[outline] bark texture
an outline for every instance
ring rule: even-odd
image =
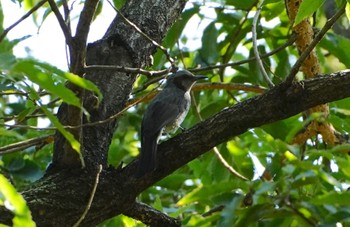
[[[350,70],[348,70],[296,83],[289,87],[282,83],[265,93],[223,110],[190,129],[165,142],[160,144],[158,161],[161,165],[156,171],[138,179],[134,177],[137,167],[137,159],[122,169],[104,168],[100,175],[100,181],[91,208],[81,226],[93,226],[106,219],[122,213],[140,219],[142,218],[130,209],[135,209],[135,198],[139,193],[185,164],[208,151],[213,147],[249,129],[287,118],[303,111],[313,106],[342,99],[350,96]],[[40,180],[29,189],[22,192],[32,212],[34,219],[39,226],[71,226],[82,214],[89,198],[98,169],[86,169],[84,170],[64,170]],[[9,223],[10,214],[4,210],[0,210],[0,221]]]
[[[27,202],[37,226],[72,226],[81,216],[85,210],[93,188],[99,165],[103,166],[92,205],[80,226],[93,226],[120,213],[142,220],[146,223],[156,226],[177,226],[178,222],[160,216],[156,219],[152,219],[153,214],[146,220],[139,216],[141,212],[133,212],[137,210],[148,210],[147,206],[135,202],[136,195],[185,164],[219,144],[252,128],[290,117],[313,106],[345,98],[350,96],[350,71],[343,71],[338,73],[301,82],[288,87],[283,83],[260,95],[223,110],[201,123],[179,135],[163,143],[159,147],[158,163],[162,164],[156,171],[138,179],[133,176],[137,169],[137,159],[124,168],[114,169],[106,166],[108,148],[117,122],[110,122],[103,125],[83,128],[83,151],[87,167],[82,170],[78,168],[74,169],[63,168],[65,163],[60,154],[65,151],[64,140],[58,135],[54,148],[55,155],[51,172],[22,193]],[[155,52],[155,47],[117,16],[108,30],[104,38],[90,45],[87,51],[87,64],[121,65],[136,67],[143,67],[149,64],[148,60],[150,55]],[[101,70],[97,70],[85,76],[98,85],[104,96],[103,102],[97,105],[95,95],[87,93],[84,99],[84,104],[91,115],[90,121],[102,120],[120,111],[124,106],[129,97],[136,75]],[[184,7],[185,1],[161,0],[144,1],[140,0],[127,1],[122,13],[154,39],[160,41]],[[0,206],[0,223],[11,223],[11,214]],[[64,104],[60,109],[59,118],[64,119],[70,117],[65,115],[65,108]]]

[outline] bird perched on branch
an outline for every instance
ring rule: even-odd
[[[195,76],[187,70],[180,70],[168,77],[167,82],[164,88],[154,99],[149,105],[143,116],[141,131],[141,150],[139,163],[139,167],[137,175],[139,177],[155,169],[156,167],[156,163],[157,147],[159,139],[163,131],[167,133],[174,131],[178,128],[185,118],[188,112],[191,103],[190,90],[197,80],[208,78],[204,76]]]

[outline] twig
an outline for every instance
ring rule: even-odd
[[[83,127],[88,127],[95,126],[97,125],[106,123],[117,118],[122,114],[128,110],[128,109],[146,99],[148,99],[149,96],[153,96],[152,92],[150,92],[150,93],[137,100],[136,100],[131,103],[130,103],[123,109],[114,115],[106,119],[94,122],[71,126],[70,125],[66,126],[63,126],[63,128],[68,129],[77,129]],[[16,128],[20,128],[38,130],[55,130],[58,128],[54,127],[48,127],[44,128],[32,126],[24,125],[14,125],[4,124],[0,124],[0,126],[7,127]]]
[[[83,8],[80,14],[75,34],[73,38],[74,42],[74,47],[71,47],[70,54],[71,59],[70,71],[79,75],[83,75],[84,71],[83,71],[86,52],[86,46],[88,34],[90,30],[90,26],[92,21],[95,14],[96,8],[99,0],[86,0],[84,3]]]
[[[124,21],[124,22],[128,24],[135,29],[135,30],[149,41],[163,52],[166,56],[169,62],[171,63],[172,67],[172,68],[176,68],[175,66],[174,59],[171,57],[166,48],[159,44],[145,33],[141,31],[141,29],[136,25],[125,17],[121,12],[120,10],[115,7],[114,6],[110,1],[111,0],[107,0],[107,1],[111,6],[118,14]]]
[[[223,58],[223,63],[227,63],[231,58],[234,51],[234,48],[236,48],[237,42],[238,37],[240,37],[239,35],[242,30],[243,26],[247,21],[249,17],[249,13],[259,0],[257,0],[251,4],[246,11],[245,16],[240,21],[236,29],[233,29],[233,32],[229,34],[228,35],[229,39],[231,39],[229,43],[229,45],[226,49],[225,53],[223,55],[222,60]],[[220,73],[220,79],[222,83],[223,79],[224,68],[219,68],[220,70],[219,75]]]
[[[193,69],[189,69],[189,71],[194,72],[206,71],[215,69],[219,69],[227,67],[232,67],[240,65],[251,62],[256,60],[256,57],[252,57],[245,60],[229,63],[217,65],[212,65],[205,67],[197,68]],[[287,47],[291,45],[295,42],[296,38],[296,35],[293,34],[287,41],[287,42],[274,50],[268,53],[261,55],[260,58],[263,59],[271,56]]]
[[[159,77],[153,78],[147,81],[140,87],[139,88],[134,90],[132,94],[135,94],[140,92],[148,88],[148,86],[150,86],[152,84],[156,83],[161,80],[165,78],[165,76],[161,76]]]
[[[217,146],[213,147],[214,152],[220,161],[227,170],[235,176],[243,180],[248,181],[248,179],[239,173],[231,166],[230,166],[220,153],[217,147],[215,147]]]
[[[131,68],[122,66],[110,65],[87,65],[89,66],[85,66],[85,70],[111,70],[130,73],[135,73],[145,75],[150,77],[157,76],[161,76],[166,74],[170,72],[171,68],[157,71],[150,71],[140,68]],[[223,68],[236,66],[251,62],[256,60],[256,57],[252,57],[245,60],[229,63],[217,65],[212,65],[204,67],[198,68],[188,69],[189,71],[194,73],[197,72],[206,71],[210,70]],[[261,55],[261,59],[263,59],[271,56],[287,47],[291,45],[295,42],[296,38],[297,37],[293,34],[287,41],[287,42],[279,47],[268,53]]]
[[[47,2],[47,0],[43,0],[39,2],[25,14],[17,21],[13,24],[7,28],[1,33],[0,38],[0,43],[5,38],[9,31],[10,31],[16,26],[28,17],[34,12]]]
[[[213,214],[213,213],[222,211],[225,207],[224,205],[220,205],[216,207],[215,207],[208,211],[202,214],[202,217],[207,217]]]
[[[63,17],[59,11],[59,10],[54,0],[48,0],[49,3],[51,8],[55,15],[61,28],[66,40],[67,45],[70,46],[72,45],[72,35],[70,30],[67,26]]]
[[[260,86],[243,84],[229,83],[222,83],[216,82],[214,83],[202,83],[194,85],[192,89],[193,91],[204,90],[220,89],[229,90],[241,90],[249,92],[262,93],[266,91],[266,88]],[[145,102],[153,98],[157,93],[155,88],[146,95],[139,98],[130,99],[124,109],[112,116],[104,120],[99,121],[75,126],[64,126],[65,129],[77,129],[75,128],[94,126],[99,124],[103,124],[115,119],[125,112],[130,108],[136,105],[141,102]],[[7,127],[16,128],[20,128],[38,130],[56,130],[56,127],[48,127],[44,128],[32,126],[24,125],[18,125],[0,124],[0,126]],[[30,115],[26,117],[31,117]],[[32,117],[35,117],[38,115],[36,115]],[[9,119],[10,120],[13,118]]]
[[[13,92],[0,92],[0,96],[11,95],[18,95],[23,96],[27,96],[30,94],[27,92],[15,91]],[[44,96],[50,94],[47,92],[41,92],[37,94],[40,96]]]
[[[19,115],[10,115],[12,116],[8,116],[0,117],[0,120],[8,121],[12,120],[16,120],[14,119],[19,118]],[[33,115],[33,114],[31,115],[26,115],[23,119],[23,120],[32,119],[30,118],[46,117],[46,115],[44,114],[39,114]]]
[[[100,163],[99,167],[98,172],[97,172],[95,180],[88,203],[83,213],[79,219],[73,226],[74,227],[78,227],[84,219],[88,212],[91,207],[91,205],[93,201],[96,191],[99,181],[100,174],[102,170],[102,166]]]
[[[166,69],[157,71],[151,71],[145,70],[141,68],[131,68],[122,66],[110,65],[88,65],[83,68],[87,71],[98,70],[109,70],[121,72],[132,73],[145,75],[150,77],[157,76],[161,76],[166,74],[170,72],[170,69]]]
[[[258,19],[260,15],[262,5],[264,1],[265,0],[263,0],[258,4],[256,13],[253,20],[252,29],[252,38],[254,54],[255,55],[258,66],[265,80],[270,88],[274,86],[274,85],[267,73],[264,67],[261,59],[259,53],[257,45],[257,36],[256,27]]]
[[[244,84],[234,83],[229,83],[213,82],[209,82],[207,83],[199,83],[194,85],[192,89],[192,91],[203,90],[207,90],[220,89],[229,91],[234,90],[240,90],[248,92],[263,93],[267,90],[266,88],[261,86],[255,85]]]
[[[304,51],[294,65],[291,70],[290,73],[286,79],[286,80],[287,85],[292,83],[302,64],[304,60],[308,57],[311,52],[315,47],[322,39],[326,33],[334,24],[343,13],[344,15],[346,3],[344,3],[341,7],[333,16],[333,17],[328,20],[323,27],[316,35],[310,44]]]
[[[219,160],[227,170],[229,170],[230,173],[239,178],[243,180],[248,180],[247,178],[243,176],[239,173],[231,166],[230,166],[220,153],[217,147],[215,145],[213,148],[214,152],[218,158]],[[195,111],[200,121],[203,121],[203,119],[201,115],[195,98],[193,94],[193,92],[191,92],[192,102],[195,108]]]
[[[10,144],[2,147],[0,147],[0,155],[11,153],[18,151],[23,150],[32,146],[40,145],[44,143],[47,144],[53,142],[54,138],[53,139],[53,135],[48,135],[46,136],[45,136],[34,138],[19,142]]]

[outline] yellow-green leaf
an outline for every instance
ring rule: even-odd
[[[32,219],[30,211],[26,204],[26,202],[23,198],[10,183],[4,176],[0,174],[0,186],[1,184],[0,191],[0,200],[3,200],[3,204],[4,203],[6,208],[10,210],[14,215],[13,222],[13,226],[29,227],[36,226],[33,220]]]
[[[80,158],[82,167],[85,167],[85,165],[83,157],[80,149],[81,147],[79,141],[77,141],[71,133],[64,128],[64,127],[59,121],[56,116],[53,115],[45,106],[41,106],[41,108],[46,115],[61,134],[67,139],[71,146],[78,154]]]

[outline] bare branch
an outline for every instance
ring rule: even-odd
[[[257,45],[257,36],[256,27],[258,19],[260,15],[261,9],[262,3],[263,5],[264,0],[263,0],[258,4],[256,13],[253,20],[252,31],[252,38],[254,54],[260,70],[265,80],[270,88],[274,86],[274,85],[267,73],[264,67],[261,59],[260,56]]]
[[[10,26],[3,31],[0,36],[0,43],[5,38],[9,31],[10,31],[16,26],[28,17],[34,12],[47,2],[47,0],[43,0],[39,2],[36,5],[20,18],[20,19]]]
[[[154,226],[159,226],[176,227],[180,227],[181,225],[180,221],[178,219],[172,218],[161,212],[146,204],[138,202],[134,202],[131,207],[124,211],[123,214],[130,217],[141,221],[147,225]]]
[[[54,0],[48,0],[49,3],[51,8],[55,15],[61,28],[66,40],[67,45],[70,47],[71,47],[72,43],[72,36],[71,32],[67,26],[63,17],[59,11],[59,10]]]
[[[97,70],[109,70],[121,72],[132,73],[145,75],[151,77],[156,76],[160,76],[165,75],[170,72],[170,69],[166,69],[157,71],[151,71],[145,70],[141,68],[133,68],[121,66],[107,65],[89,65],[84,67],[86,71]]]
[[[41,146],[47,144],[52,143],[54,139],[53,135],[46,135],[48,136],[44,136],[30,139],[7,145],[0,147],[0,155],[11,153],[18,151],[20,151],[33,146],[37,146],[39,145]]]

